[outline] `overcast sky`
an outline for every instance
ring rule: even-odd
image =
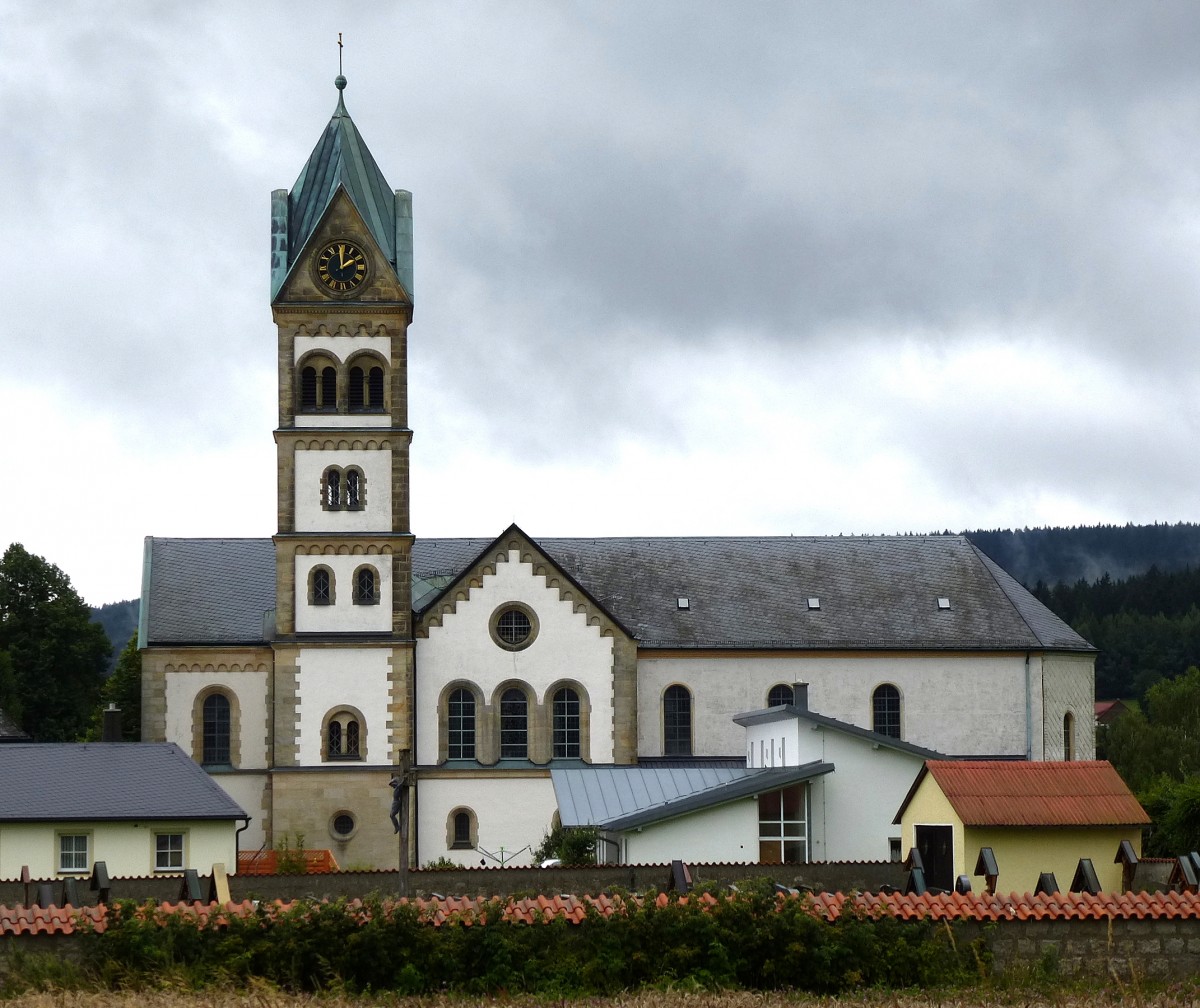
[[[0,0],[0,262],[4,263],[0,323],[0,548],[14,540],[59,565],[92,605],[139,594],[143,536],[268,536],[274,532],[275,333],[268,304],[269,192],[291,186],[336,106],[337,32],[345,33],[346,105],[392,187],[414,192],[416,310],[410,333],[413,531],[419,536],[495,536],[514,520],[531,535],[876,533],[1200,519],[1196,454],[1200,386],[1200,4],[1182,3],[818,3],[609,0],[590,2],[156,2]]]

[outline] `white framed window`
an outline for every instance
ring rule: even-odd
[[[184,867],[184,835],[180,833],[156,833],[155,838],[155,871],[182,871]]]
[[[89,864],[89,838],[88,834],[64,833],[58,835],[58,872],[63,873],[72,873],[87,872]]]

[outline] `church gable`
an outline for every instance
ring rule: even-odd
[[[614,670],[618,648],[614,638],[626,638],[622,630],[527,537],[515,527],[494,542],[424,615],[418,626],[417,672],[427,687],[418,686],[420,716],[428,723],[417,731],[423,748],[419,760],[425,765],[468,758],[489,765],[500,760],[525,759],[541,764],[558,757],[610,762],[613,758]],[[470,746],[450,737],[449,718],[469,706],[476,728]],[[572,740],[557,738],[556,712],[571,723]]]
[[[348,298],[356,302],[411,303],[411,296],[399,279],[386,251],[379,243],[344,188],[338,188],[319,222],[293,260],[275,298],[277,306],[297,302],[328,302]],[[355,250],[362,253],[362,275],[352,268]],[[342,264],[347,268],[344,273],[337,268]]]

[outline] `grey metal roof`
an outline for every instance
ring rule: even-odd
[[[637,639],[642,648],[915,649],[1045,649],[1091,651],[1093,647],[961,536],[844,537],[691,537],[561,538],[537,540],[536,544]],[[154,643],[248,643],[266,640],[262,616],[274,608],[274,551],[270,539],[202,540],[148,538],[147,642]],[[496,540],[468,539],[417,539],[413,548],[414,608],[422,612]],[[808,597],[820,598],[820,609],[808,609]],[[938,609],[938,597],[950,599],[950,609]],[[677,598],[688,597],[689,609],[678,609]]]
[[[832,763],[814,762],[802,766],[767,769],[752,769],[705,765],[671,768],[634,766],[552,769],[550,774],[563,827],[594,825],[613,830],[629,829],[718,805],[767,790],[773,790],[833,771]]]
[[[216,782],[174,743],[14,743],[0,746],[0,822],[105,820],[244,819],[247,814],[222,790]]]
[[[907,753],[923,759],[946,760],[948,755],[824,715],[793,705],[780,705],[775,707],[739,714],[732,719],[742,727],[796,718],[856,737],[875,745]]]
[[[141,644],[260,644],[269,639],[270,617],[275,607],[275,551],[271,539],[181,539],[146,537],[142,614],[145,630]]]
[[[339,90],[338,103],[334,114],[293,186],[289,198],[288,230],[289,264],[294,261],[319,223],[339,187],[344,188],[376,241],[393,265],[397,265],[396,210],[394,194],[348,113]]]

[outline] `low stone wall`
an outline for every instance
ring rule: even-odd
[[[1019,979],[1038,977],[1117,982],[1135,989],[1141,981],[1164,982],[1200,978],[1200,919],[1145,918],[1141,919],[1118,918],[1109,920],[1047,919],[1011,920],[976,926],[993,958],[994,974]]]
[[[670,864],[568,868],[473,868],[411,871],[408,892],[414,896],[503,896],[572,893],[639,892],[668,889],[671,878]],[[693,883],[726,885],[750,878],[765,877],[787,886],[822,892],[877,891],[886,886],[903,888],[907,876],[901,864],[894,862],[864,862],[793,865],[722,864],[689,866]],[[394,897],[400,890],[397,872],[371,871],[308,875],[230,876],[231,897],[238,902],[248,899],[272,900],[360,898],[373,894]],[[173,903],[180,898],[180,878],[150,877],[112,880],[111,898]],[[0,906],[31,906],[36,899],[37,885],[0,881]],[[80,905],[95,905],[98,895],[85,880],[79,883]],[[55,902],[60,900],[62,882],[50,882]],[[201,886],[207,893],[207,879]]]

